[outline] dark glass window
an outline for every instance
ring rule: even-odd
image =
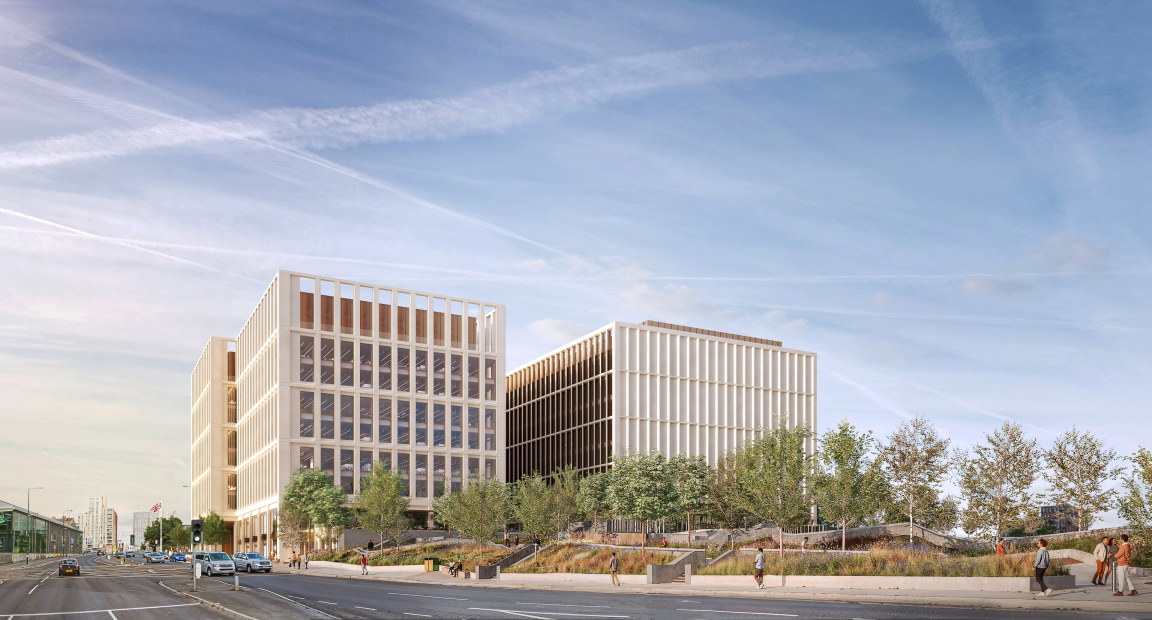
[[[314,394],[311,392],[300,392],[299,414],[300,424],[299,428],[301,437],[314,437]]]
[[[415,436],[414,441],[415,445],[427,446],[427,403],[417,401],[414,405],[413,419],[414,425],[414,432]]]
[[[462,483],[463,479],[462,474],[463,462],[463,458],[458,456],[451,456],[451,491],[456,492],[462,490]]]
[[[409,430],[410,426],[410,402],[401,400],[397,402],[397,414],[396,418],[397,422],[396,435],[397,433],[396,444],[410,444]]]
[[[345,394],[340,397],[341,405],[341,409],[340,413],[341,419],[341,432],[340,439],[343,441],[354,441],[356,436],[355,421],[355,411],[354,396]]]
[[[433,491],[434,497],[444,494],[445,468],[445,456],[436,454],[433,458]]]
[[[341,341],[340,346],[340,381],[342,386],[355,386],[354,355],[355,343],[350,341]]]
[[[372,407],[374,398],[369,397],[360,397],[360,413],[359,415],[360,441],[369,443],[373,441],[373,414]]]
[[[373,379],[373,345],[369,343],[361,343],[359,346],[359,387],[369,389],[373,387],[372,381]]]
[[[428,368],[427,365],[427,351],[421,350],[414,350],[414,357],[413,369],[414,377],[414,392],[420,394],[427,394],[427,389]]]
[[[300,381],[305,382],[314,382],[314,338],[311,336],[300,336]]]
[[[354,488],[355,468],[355,451],[351,449],[341,449],[341,470],[340,483],[346,493],[351,494],[355,492]]]
[[[331,339],[322,338],[320,342],[320,382],[324,384],[333,384],[335,380],[335,342]]]
[[[378,404],[378,426],[379,442],[384,443],[390,443],[392,440],[392,401],[389,399],[379,399]]]
[[[479,358],[473,357],[468,357],[468,398],[473,399],[480,399],[480,385],[479,381],[480,367],[480,362]]]
[[[433,394],[441,396],[445,395],[445,354],[441,352],[433,352],[433,367],[432,371],[433,381]]]
[[[479,408],[473,407],[468,407],[468,444],[469,449],[477,450],[480,449],[479,429],[480,417]]]
[[[485,358],[485,400],[492,401],[496,400],[496,359]]]
[[[451,408],[451,448],[462,448],[462,428],[463,406],[453,405]]]
[[[327,472],[331,475],[334,470],[334,449],[330,448],[321,448],[321,470]]]
[[[392,390],[392,355],[390,346],[378,346],[378,374],[379,384],[378,389],[383,390]]]
[[[445,419],[446,407],[442,404],[433,404],[433,446],[438,447],[445,447]]]
[[[450,396],[457,398],[463,397],[463,357],[460,355],[451,355],[450,362],[450,373],[451,381]]]
[[[334,421],[335,409],[335,395],[328,393],[321,393],[320,397],[321,403],[320,420],[321,418],[321,439],[335,439],[334,432],[335,425]]]
[[[399,453],[397,456],[397,470],[402,474],[403,482],[401,489],[403,496],[408,497],[410,494],[410,454],[406,453]]]
[[[305,469],[311,469],[315,466],[314,459],[314,447],[300,447],[299,467]]]
[[[410,350],[403,348],[397,348],[396,371],[397,391],[404,392],[409,392],[410,354]]]
[[[426,454],[416,454],[414,468],[415,492],[415,497],[428,497],[428,458]]]
[[[485,450],[496,450],[496,413],[494,409],[485,409]]]

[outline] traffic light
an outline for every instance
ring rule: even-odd
[[[191,539],[193,544],[201,544],[203,537],[203,521],[198,519],[191,520]]]

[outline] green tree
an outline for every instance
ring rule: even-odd
[[[1152,540],[1152,452],[1140,446],[1134,455],[1127,459],[1133,463],[1131,475],[1125,477],[1122,482],[1124,494],[1119,500],[1119,516],[1127,520],[1144,541]]]
[[[644,546],[646,542],[649,522],[669,516],[673,516],[676,505],[675,488],[671,481],[665,455],[659,452],[618,457],[613,463],[611,479],[607,494],[612,513],[621,518],[644,522]]]
[[[888,443],[881,448],[883,467],[894,498],[905,507],[910,528],[909,535],[912,539],[915,511],[938,498],[941,483],[948,471],[950,461],[948,452],[950,441],[940,437],[938,431],[924,417],[917,417],[912,420],[903,422],[888,438]]]
[[[202,516],[203,524],[203,539],[204,544],[213,545],[227,545],[231,540],[231,535],[224,520],[213,510],[206,516]]]
[[[596,473],[584,477],[580,482],[580,486],[577,498],[580,510],[583,514],[591,516],[593,524],[593,531],[604,531],[605,518],[610,508],[607,499],[607,491],[610,473]]]
[[[509,509],[509,494],[507,486],[497,479],[481,481],[470,481],[461,490],[439,496],[433,501],[436,518],[446,524],[449,528],[458,532],[465,538],[471,539],[481,544],[495,541],[501,534],[508,521]]]
[[[555,495],[545,479],[537,471],[521,479],[512,486],[512,515],[521,525],[522,530],[535,539],[547,538],[555,529],[557,523]]]
[[[817,471],[813,485],[813,493],[824,519],[842,526],[842,549],[846,549],[846,529],[850,526],[856,526],[875,513],[884,499],[883,494],[886,488],[881,482],[882,478],[878,460],[871,458],[876,443],[870,432],[861,432],[843,419],[836,429],[829,429],[819,442],[821,447],[817,460]]]
[[[959,472],[961,493],[966,503],[961,522],[965,531],[994,540],[1007,530],[1023,526],[1034,502],[1029,490],[1040,474],[1042,450],[1037,446],[1037,441],[1026,436],[1020,424],[1006,421],[992,435],[985,434],[986,443],[973,447],[971,455],[963,451],[958,452],[954,460]]]
[[[1046,499],[1055,504],[1068,504],[1076,510],[1078,532],[1087,529],[1095,520],[1095,515],[1112,507],[1113,490],[1104,490],[1103,483],[1123,475],[1124,467],[1110,467],[1116,459],[1116,450],[1105,449],[1103,442],[1088,431],[1081,433],[1074,427],[1057,437],[1052,448],[1044,453],[1046,468],[1044,476],[1052,488]]]
[[[172,539],[175,546],[179,548],[186,548],[190,546],[191,542],[191,528],[188,526],[183,526],[176,531]]]
[[[381,543],[391,538],[388,533],[402,530],[406,532],[411,523],[407,514],[410,503],[409,497],[404,496],[405,481],[402,472],[388,468],[383,461],[375,461],[370,476],[361,480],[361,492],[357,498],[358,510],[357,519],[364,529],[381,534]],[[439,517],[439,508],[435,510]]]
[[[344,507],[347,497],[342,487],[334,485],[331,476],[324,471],[298,469],[292,474],[283,496],[284,502],[298,507],[309,515],[310,525],[323,528],[322,540],[327,546],[339,537],[334,530],[347,524],[351,517],[350,511]]]
[[[304,549],[305,538],[303,531],[308,527],[308,515],[297,506],[282,501],[281,506],[277,513],[277,522],[278,544],[284,554],[289,554],[294,551]]]
[[[667,468],[671,484],[674,490],[675,505],[672,509],[677,515],[684,514],[691,539],[691,515],[702,511],[707,507],[710,470],[705,457],[701,455],[691,456],[684,454],[679,454],[668,460]]]
[[[155,550],[161,550],[173,548],[178,546],[177,542],[179,534],[179,530],[183,527],[182,521],[177,517],[173,515],[152,522],[145,530],[144,539],[149,546]],[[161,530],[163,534],[163,541],[160,540]]]
[[[780,555],[783,558],[784,526],[802,524],[809,521],[811,504],[806,487],[812,468],[812,457],[805,451],[806,443],[813,435],[805,423],[789,430],[786,416],[777,414],[772,429],[759,429],[752,439],[736,449],[742,466],[739,473],[740,494],[739,498],[748,514],[757,520],[775,525],[779,531]]]
[[[568,531],[569,524],[573,521],[578,519],[582,512],[579,505],[580,476],[577,470],[569,464],[562,468],[555,469],[552,475],[551,489],[556,512],[556,531]]]
[[[714,524],[731,532],[733,536],[733,548],[735,537],[747,534],[751,515],[746,508],[747,503],[744,498],[741,482],[746,472],[746,462],[736,450],[720,455],[717,459],[716,467],[711,471],[708,481],[708,500],[706,508]]]

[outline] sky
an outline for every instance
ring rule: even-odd
[[[509,369],[612,321],[658,320],[773,339],[819,355],[819,432],[845,419],[882,439],[911,416],[925,416],[957,446],[968,447],[1011,418],[1045,446],[1073,424],[1096,434],[1123,457],[1148,444],[1152,327],[1149,186],[1152,4],[1136,2],[580,2],[476,0],[389,3],[302,1],[0,1],[0,426],[0,499],[20,504],[33,485],[33,510],[50,515],[83,509],[86,496],[107,496],[127,536],[133,513],[158,503],[189,519],[190,372],[209,336],[235,336],[278,268],[505,303]]]

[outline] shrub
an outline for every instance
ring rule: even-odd
[[[525,560],[501,571],[507,573],[576,573],[607,574],[609,561],[614,549],[581,544],[558,544],[545,549],[534,558]],[[647,564],[668,564],[679,554],[649,550],[629,550],[615,549],[620,563],[618,573],[632,575],[645,574]]]

